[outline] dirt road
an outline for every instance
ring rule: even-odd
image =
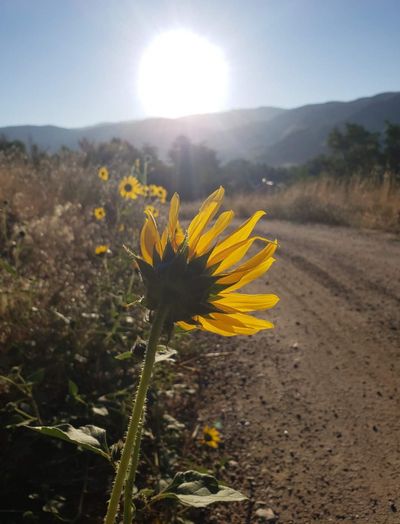
[[[276,263],[264,279],[245,289],[251,292],[276,292],[281,298],[280,304],[264,316],[276,321],[276,328],[254,337],[227,339],[204,335],[202,346],[218,352],[230,354],[210,358],[203,367],[201,416],[205,422],[221,419],[227,455],[234,458],[228,467],[226,479],[252,496],[250,504],[237,505],[214,512],[211,522],[257,523],[256,510],[262,508],[272,508],[281,524],[356,522],[368,524],[400,523],[400,239],[385,234],[313,225],[307,226],[265,221],[262,230],[271,237],[277,237],[281,246]]]

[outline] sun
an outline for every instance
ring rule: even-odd
[[[186,115],[218,111],[222,109],[227,95],[228,79],[228,65],[222,50],[203,37],[186,30],[177,30],[159,34],[144,52],[139,65],[138,93],[144,109],[148,115],[174,118]]]

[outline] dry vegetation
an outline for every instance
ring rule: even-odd
[[[130,398],[135,386],[132,382],[138,362],[115,360],[117,355],[130,351],[136,337],[145,337],[148,329],[145,312],[141,308],[127,309],[124,304],[132,302],[140,291],[140,283],[122,247],[124,243],[134,247],[143,215],[143,205],[135,204],[125,216],[124,231],[111,194],[117,195],[118,178],[130,173],[131,159],[119,158],[117,152],[109,164],[111,176],[107,191],[97,176],[98,163],[88,161],[85,155],[65,151],[53,157],[44,156],[35,162],[21,155],[3,154],[0,159],[0,374],[1,423],[8,428],[2,444],[7,456],[3,463],[2,480],[3,506],[32,516],[42,522],[55,522],[61,518],[77,522],[83,514],[93,522],[101,522],[111,472],[96,459],[82,464],[75,450],[50,442],[23,428],[28,425],[70,423],[78,425],[95,423],[107,429],[110,442],[119,441],[126,423]],[[258,209],[266,209],[271,218],[308,222],[319,222],[400,231],[400,189],[388,175],[381,184],[357,178],[342,182],[327,178],[299,181],[285,188],[232,196],[224,203],[227,208],[234,208],[238,217],[245,217]],[[194,383],[188,387],[181,376],[176,391],[172,387],[172,373],[168,368],[166,374],[157,379],[152,395],[158,398],[156,416],[152,422],[152,403],[142,472],[158,481],[160,477],[155,461],[161,465],[161,476],[171,478],[183,448],[186,454],[193,448],[191,434],[170,417],[186,409],[186,418],[193,410]],[[103,204],[107,212],[105,221],[95,221],[92,209]],[[96,257],[94,250],[98,244],[110,245],[110,250],[104,257]],[[184,216],[191,217],[199,205],[195,203],[184,205]],[[207,464],[212,470],[218,458],[212,457]],[[16,522],[13,518],[5,516],[4,522]]]
[[[234,209],[237,217],[243,218],[259,209],[265,209],[271,219],[287,220],[302,223],[319,223],[375,229],[394,232],[400,232],[400,185],[388,174],[381,183],[369,178],[353,177],[349,179],[336,179],[332,177],[321,177],[314,179],[303,179],[280,188],[267,189],[250,193],[231,194],[226,198],[225,205],[226,209]],[[198,203],[186,203],[183,207],[183,215],[188,219],[198,207]]]
[[[400,187],[391,176],[387,175],[382,183],[366,178],[353,177],[349,180],[339,180],[328,177],[301,181],[292,184],[288,187],[267,192],[233,196],[227,204],[228,208],[234,208],[238,216],[243,217],[258,209],[266,209],[270,218],[294,221],[303,223],[312,222],[386,230],[396,232],[400,232]]]

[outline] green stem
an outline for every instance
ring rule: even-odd
[[[153,322],[146,351],[145,360],[133,406],[132,414],[129,423],[124,446],[116,474],[104,524],[114,524],[118,509],[120,500],[133,450],[138,433],[139,426],[142,415],[156,354],[157,344],[163,328],[164,322],[168,312],[167,308],[161,307],[156,311]]]
[[[143,412],[138,431],[133,451],[130,465],[125,485],[124,494],[124,515],[123,524],[132,524],[132,509],[133,491],[139,459],[140,446],[141,442],[141,437],[144,419],[145,414],[143,409]]]

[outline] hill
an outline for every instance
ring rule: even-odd
[[[85,138],[92,142],[107,141],[115,137],[127,140],[136,145],[150,144],[156,146],[161,157],[165,157],[174,139],[181,134],[188,136],[192,141],[204,143],[217,151],[221,161],[227,161],[239,157],[255,161],[262,161],[275,166],[298,164],[325,152],[327,136],[333,127],[349,122],[361,124],[371,131],[382,131],[386,120],[400,124],[400,93],[395,93],[384,93],[348,102],[332,102],[308,105],[291,109],[264,107],[185,117],[177,119],[156,118],[115,123],[105,123],[89,127],[70,129],[53,126],[17,126],[0,128],[0,134],[10,139],[18,139],[29,145],[33,143],[50,152],[54,152],[62,146],[77,148],[81,139]]]

